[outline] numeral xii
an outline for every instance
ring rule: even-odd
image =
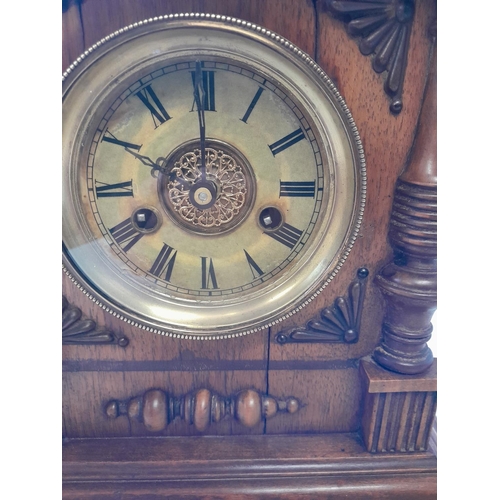
[[[202,70],[202,84],[204,92],[205,93],[204,98],[203,107],[205,111],[216,111],[215,102],[215,71],[207,70]],[[191,71],[193,89],[196,84],[196,71]],[[195,106],[193,102],[193,106],[192,110],[194,110]]]

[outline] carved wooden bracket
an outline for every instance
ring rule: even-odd
[[[70,304],[64,296],[62,298],[62,344],[81,345],[104,344],[115,344],[125,348],[129,342],[127,337],[123,336],[119,338],[113,333],[103,328],[99,328],[93,320],[89,319],[83,319],[81,310]]]
[[[360,50],[363,55],[372,57],[372,66],[375,72],[379,73],[386,72],[384,90],[391,99],[390,110],[393,114],[399,114],[403,107],[402,94],[406,68],[410,36],[415,9],[413,0],[353,0],[343,1],[327,0],[326,4],[332,12],[347,24],[347,32],[354,37],[361,37],[358,44]]]
[[[280,332],[274,337],[279,344],[294,343],[353,343],[358,342],[362,310],[364,301],[366,282],[369,272],[366,268],[359,268],[356,278],[349,287],[348,296],[337,298],[330,308],[326,308],[321,311],[319,318],[308,322],[306,327],[291,328]]]
[[[389,231],[389,239],[394,251],[394,260],[382,268],[375,279],[386,299],[386,314],[384,320],[382,343],[374,350],[374,359],[384,368],[406,374],[416,374],[424,371],[433,363],[433,355],[427,344],[432,332],[431,318],[437,307],[437,138],[436,129],[437,107],[437,82],[436,63],[437,51],[435,50],[412,154],[409,164],[399,178],[396,187]]]
[[[223,397],[207,389],[200,389],[193,393],[178,397],[173,396],[159,389],[151,389],[142,395],[126,401],[109,401],[104,409],[109,419],[124,415],[143,423],[148,431],[160,431],[166,428],[174,419],[179,418],[195,426],[198,431],[204,431],[212,423],[216,423],[228,416],[232,417],[246,427],[254,427],[262,421],[273,417],[279,412],[295,413],[300,407],[299,401],[293,397],[281,400],[260,393],[251,389],[246,389],[235,395]]]

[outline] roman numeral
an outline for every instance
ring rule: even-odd
[[[133,227],[131,218],[129,218],[109,230],[113,236],[115,240],[123,249],[126,252],[132,248],[142,237],[144,234],[139,232],[138,230]],[[125,246],[121,245],[125,244]]]
[[[242,119],[243,122],[247,123],[247,121],[259,99],[265,88],[261,87],[260,87],[256,93],[254,97],[244,115]],[[265,80],[264,83],[265,85]]]
[[[119,140],[108,130],[106,130],[103,136],[101,141],[110,143],[115,144],[121,146],[125,148],[134,149],[138,151],[141,149],[142,145],[139,145]]]
[[[269,146],[272,153],[275,157],[279,153],[287,149],[306,137],[300,128],[295,131],[284,137],[278,141]]]
[[[211,288],[216,289],[218,288],[215,272],[212,260],[212,258],[209,259],[209,264],[207,267],[207,257],[201,257],[202,288],[203,289],[207,289]]]
[[[215,71],[203,70],[202,73],[202,84],[205,95],[204,94],[204,99],[202,104],[205,111],[216,111],[215,104]],[[195,71],[191,71],[193,88],[195,87],[196,73]],[[191,110],[192,112],[195,108],[195,102],[193,102],[193,106]]]
[[[286,223],[284,223],[277,231],[269,232],[264,233],[291,249],[296,245],[302,235],[303,232],[296,228]]]
[[[264,273],[256,263],[253,258],[252,258],[244,248],[244,252],[249,266],[251,271],[254,278],[257,278],[258,276],[262,276]]]
[[[309,182],[280,181],[280,197],[315,197],[315,181]]]
[[[177,251],[168,245],[164,243],[162,248],[152,266],[150,270],[152,274],[160,278],[163,273],[166,273],[164,278],[166,281],[170,281],[176,257]]]
[[[108,184],[100,182],[95,179],[95,188],[96,194],[98,199],[106,197],[122,197],[133,196],[132,180],[124,182],[113,184]],[[100,184],[99,186],[96,184]]]
[[[162,124],[171,118],[165,109],[150,85],[147,85],[144,89],[139,91],[136,95],[141,101],[148,109],[151,113],[154,122],[155,128]]]

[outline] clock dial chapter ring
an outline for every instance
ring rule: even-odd
[[[205,150],[205,163],[206,179],[203,179],[200,169],[201,151],[197,140],[188,141],[172,152],[165,161],[166,168],[158,177],[158,195],[163,209],[174,222],[188,231],[200,234],[212,235],[225,233],[235,228],[247,218],[253,207],[255,201],[256,185],[255,176],[249,162],[235,147],[216,139],[207,139]]]

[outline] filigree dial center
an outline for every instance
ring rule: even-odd
[[[230,145],[220,141],[208,140],[205,152],[206,180],[202,180],[201,163],[201,151],[197,140],[182,145],[170,154],[167,160],[166,172],[159,175],[159,196],[166,213],[179,225],[191,231],[202,234],[222,233],[232,229],[245,219],[252,207],[255,196],[255,182],[253,172],[248,162],[240,152]]]

